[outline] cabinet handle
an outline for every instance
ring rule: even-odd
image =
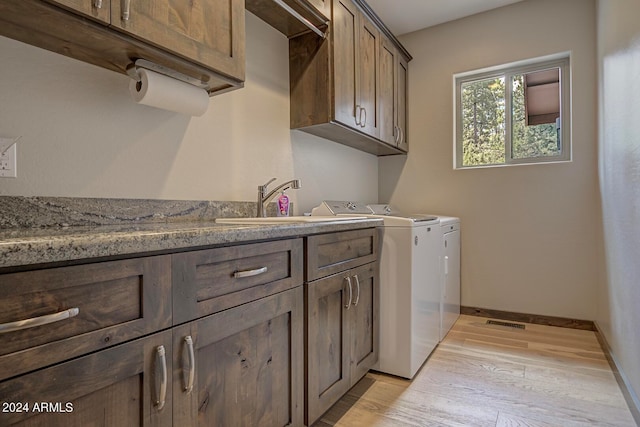
[[[448,264],[448,256],[445,256],[444,259],[444,272],[445,276],[449,274],[448,269],[449,271]]]
[[[404,142],[404,138],[405,136],[403,128],[399,127],[400,135],[399,144]]]
[[[353,303],[354,307],[357,306],[360,298],[360,285],[358,276],[357,274],[353,276],[356,282],[357,288],[357,296],[355,302]]]
[[[399,143],[400,138],[400,134],[399,127],[394,125],[394,130],[395,136],[394,141],[397,146]]]
[[[251,270],[240,271],[234,272],[234,278],[243,278],[256,276],[267,272],[268,270],[267,266],[265,266],[260,268]]]
[[[367,119],[367,115],[366,108],[362,107],[360,112],[361,117],[364,111],[364,120],[362,120],[362,116],[360,119],[360,125],[363,129],[366,125]]]
[[[351,278],[352,277],[348,276],[345,279],[347,280],[349,288],[349,298],[348,302],[345,306],[345,308],[348,310],[350,308],[352,301],[353,294]]]
[[[122,20],[123,21],[129,21],[130,15],[130,6],[131,0],[121,0],[123,1]]]
[[[161,345],[156,348],[156,353],[159,360],[161,370],[160,389],[158,394],[158,398],[155,403],[159,411],[162,410],[165,405],[167,388],[167,377],[166,354],[165,346]]]
[[[101,9],[102,7],[102,2],[103,4],[102,0],[94,0],[94,7],[97,9]]]
[[[193,389],[195,374],[195,358],[194,351],[193,340],[191,336],[186,336],[185,341],[189,359],[189,367],[188,376],[184,390],[186,393],[190,393]]]
[[[1,324],[0,325],[0,334],[27,329],[56,322],[77,316],[79,313],[79,308],[72,308],[56,313],[22,320]]]
[[[361,107],[358,105],[356,105],[355,108],[355,115],[354,113],[355,120],[355,124],[359,126],[361,126],[361,113],[362,107]]]

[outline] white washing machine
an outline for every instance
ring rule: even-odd
[[[441,282],[440,331],[440,341],[442,341],[449,331],[460,315],[460,308],[461,296],[460,287],[461,283],[460,278],[460,219],[455,217],[439,216],[441,232]]]
[[[385,205],[368,207],[362,203],[335,201],[326,201],[312,210],[312,215],[370,215],[384,220],[384,225],[380,227],[380,350],[379,363],[373,368],[379,371],[406,378],[411,379],[426,360],[438,343],[440,335],[440,258],[441,234],[438,217],[428,215],[404,215]]]

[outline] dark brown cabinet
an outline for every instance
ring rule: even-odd
[[[28,412],[12,405],[9,412],[0,412],[0,426],[80,426],[93,425],[120,426],[301,426],[318,418],[369,370],[378,358],[378,320],[379,294],[377,274],[378,235],[375,227],[286,239],[79,265],[0,274],[0,335],[3,345],[0,351],[0,399],[4,404],[29,405]]]
[[[207,67],[239,80],[244,80],[244,36],[245,32],[244,0],[204,0],[196,2],[172,1],[168,0],[140,1],[111,1],[111,25],[119,30],[151,43]]]
[[[0,380],[124,342],[171,326],[171,277],[169,256],[159,256],[30,271],[0,275]]]
[[[244,0],[205,0],[197,2],[114,0],[24,0],[0,3],[0,34],[15,39],[86,62],[124,74],[137,59],[143,59],[178,72],[199,81],[211,93],[221,92],[234,88],[242,87],[245,76],[245,37]]]
[[[397,145],[399,136],[399,133],[396,121],[397,119],[398,94],[397,87],[397,79],[398,71],[396,67],[398,54],[396,48],[387,39],[383,39],[380,48],[380,115],[381,119],[380,128],[380,139],[391,145]]]
[[[234,246],[187,252],[172,255],[173,296],[173,321],[175,325],[242,304],[301,285],[303,281],[303,246],[302,239],[285,240]]]
[[[398,148],[407,153],[409,149],[407,132],[408,124],[407,118],[408,112],[408,60],[399,53],[397,65],[397,112],[395,122],[399,133],[398,140]]]
[[[380,34],[377,29],[359,10],[351,0],[336,0],[334,4],[333,19],[334,57],[335,99],[335,120],[343,124],[373,137],[379,136],[378,79]]]
[[[360,267],[317,280],[306,285],[308,347],[307,352],[308,371],[307,376],[307,425],[311,425],[365,375],[378,359],[378,321],[379,291],[376,273],[376,263],[370,263]]]
[[[373,229],[361,230],[313,236],[308,237],[307,280],[305,284],[306,348],[306,424],[311,425],[349,390],[378,361],[378,332],[379,300],[377,231]]]
[[[153,426],[172,427],[172,393],[169,375],[172,371],[172,343],[170,331],[165,331],[31,373],[0,382],[0,399],[6,410],[0,412],[0,425],[28,427],[37,426],[55,427],[84,426],[93,425],[142,427]]]
[[[174,426],[253,426],[276,427],[302,425],[303,411],[303,353],[302,286],[294,289],[206,317],[173,329],[175,355],[173,384]]]
[[[383,38],[380,47],[380,115],[381,119],[380,138],[387,143],[396,147],[404,152],[408,151],[407,134],[407,97],[408,61],[396,47],[388,39]]]
[[[400,154],[405,152],[399,145],[400,136],[398,111],[400,98],[398,81],[400,57],[407,63],[410,57],[368,6],[362,0],[333,0],[332,17],[328,40],[323,41],[309,35],[305,35],[290,39],[291,127],[348,145],[367,152],[379,155]],[[406,79],[403,83],[406,89]]]

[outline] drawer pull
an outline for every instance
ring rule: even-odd
[[[94,7],[97,9],[101,9],[102,7],[103,0],[94,0]]]
[[[352,302],[353,294],[351,278],[352,277],[348,276],[345,279],[347,280],[349,291],[349,298],[348,302],[344,307],[348,310],[350,307]]]
[[[257,269],[242,271],[238,271],[234,273],[234,278],[243,278],[256,276],[267,272],[268,268],[266,266]]]
[[[360,285],[358,276],[357,274],[353,276],[356,282],[357,288],[357,294],[355,302],[352,304],[355,306],[357,306],[360,298]]]
[[[121,17],[122,21],[129,21],[130,15],[130,6],[131,0],[123,0],[123,6],[122,15]]]
[[[188,353],[189,361],[189,370],[188,377],[184,391],[190,394],[193,389],[195,373],[195,358],[194,351],[193,340],[191,336],[185,337],[185,341]]]
[[[166,351],[164,346],[160,344],[156,349],[157,356],[159,360],[161,370],[160,389],[158,394],[158,398],[155,403],[158,410],[162,410],[165,405],[167,388],[167,378],[166,355]]]
[[[56,322],[77,316],[79,313],[79,308],[72,308],[56,313],[42,316],[8,323],[0,324],[0,333],[4,333],[22,330],[31,328]]]

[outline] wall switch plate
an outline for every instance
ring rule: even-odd
[[[0,177],[13,178],[17,178],[17,139],[7,138],[0,138]]]

